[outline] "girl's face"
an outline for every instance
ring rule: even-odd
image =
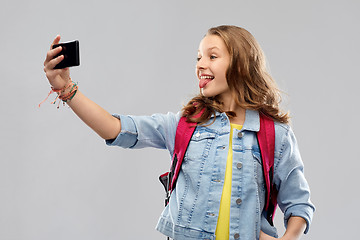
[[[203,95],[206,97],[212,97],[220,95],[220,99],[224,98],[226,95],[231,94],[226,78],[226,72],[229,66],[230,62],[230,55],[223,40],[219,36],[213,35],[206,35],[200,43],[198,53],[198,61],[196,65],[196,73],[199,80],[199,86]]]

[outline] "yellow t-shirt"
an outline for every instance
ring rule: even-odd
[[[216,236],[216,240],[228,240],[229,238],[230,211],[231,190],[232,180],[232,165],[233,159],[232,140],[234,128],[241,130],[242,125],[235,124],[231,124],[230,134],[229,149],[227,159],[223,189],[220,205],[218,220],[215,234]]]

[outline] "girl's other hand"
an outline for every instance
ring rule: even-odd
[[[50,49],[47,53],[46,58],[44,64],[44,71],[46,74],[47,79],[48,77],[49,82],[54,89],[61,89],[65,87],[68,83],[70,80],[70,73],[69,68],[59,69],[54,69],[54,67],[64,59],[64,58],[63,54],[55,58],[54,57],[61,52],[61,46],[54,49],[52,49],[52,48],[54,44],[58,44],[60,41],[60,35],[56,36],[56,37],[51,45]]]
[[[259,240],[271,240],[278,239],[273,237],[272,237],[266,234],[262,231],[260,231],[260,233]]]

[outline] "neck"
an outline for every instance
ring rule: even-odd
[[[228,97],[220,99],[223,104],[223,111],[231,111],[235,113],[236,115],[236,116],[231,118],[230,121],[232,123],[243,125],[243,124],[245,120],[245,116],[246,110],[237,104],[234,99],[230,96],[228,94]]]

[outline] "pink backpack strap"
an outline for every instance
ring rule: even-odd
[[[266,190],[266,200],[265,209],[268,213],[268,220],[272,222],[273,217],[276,209],[277,202],[276,197],[277,199],[277,193],[276,189],[273,184],[274,161],[275,141],[275,132],[274,121],[270,118],[264,115],[265,114],[260,114],[260,129],[257,135],[259,145],[262,159],[262,162],[265,180]]]
[[[176,133],[174,151],[171,168],[171,172],[173,172],[173,175],[171,176],[171,180],[168,191],[169,189],[170,193],[175,187],[175,186],[180,170],[186,150],[189,144],[196,127],[196,123],[188,122],[186,122],[187,117],[181,117],[181,118],[178,125]]]
[[[185,117],[181,117],[177,128],[175,139],[174,151],[172,163],[171,168],[171,172],[173,172],[170,177],[171,181],[168,189],[170,193],[175,187],[176,183],[180,170],[186,151],[196,127],[197,123],[191,122],[186,122],[187,118]],[[193,117],[197,118],[200,117],[204,111],[205,110],[203,110]]]
[[[170,172],[167,172],[159,176],[159,179],[166,191],[165,206],[167,205],[172,191],[174,190],[184,157],[186,151],[196,127],[197,123],[189,122],[185,121],[188,119],[185,117],[181,117],[178,124],[175,137],[174,151],[171,165]],[[193,117],[197,118],[200,117],[204,110],[201,110],[198,114]]]

